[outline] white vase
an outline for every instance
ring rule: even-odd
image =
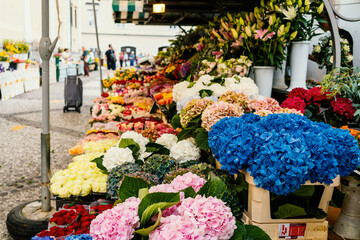
[[[290,63],[291,79],[289,88],[286,90],[290,91],[294,89],[295,88],[302,88],[307,89],[306,84],[307,67],[308,63],[308,57],[309,51],[310,41],[295,41],[293,42],[292,43],[292,48],[290,58]]]
[[[254,74],[255,82],[257,85],[259,89],[259,94],[265,97],[271,97],[271,96],[273,81],[275,67],[267,66],[254,66]]]

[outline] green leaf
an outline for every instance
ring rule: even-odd
[[[198,134],[197,134],[195,139],[196,141],[197,146],[201,149],[206,151],[206,150],[210,149],[208,142],[208,135],[207,131],[203,128],[201,128],[198,132]]]
[[[156,103],[155,101],[150,111],[150,114],[154,114],[157,113],[157,112],[159,109],[158,105]]]
[[[271,239],[267,233],[265,232],[260,228],[256,226],[252,225],[245,225],[246,233],[246,235],[245,240],[271,240]]]
[[[201,98],[209,97],[212,96],[213,92],[212,90],[207,89],[203,89],[199,91],[199,94]]]
[[[163,145],[152,142],[148,142],[150,143],[146,144],[146,152],[150,152],[154,154],[169,155],[170,153],[169,149],[168,149],[164,146]]]
[[[140,188],[138,195],[139,195],[139,199],[142,200],[145,196],[149,194],[149,189],[147,188],[142,188],[141,190]]]
[[[180,191],[180,192],[184,192],[185,196],[185,198],[190,198],[188,197],[193,198],[196,196],[196,193],[194,189],[193,190],[193,186],[192,188],[191,186],[187,188]]]
[[[119,190],[119,199],[121,199],[123,201],[131,197],[139,197],[139,190],[145,188],[149,188],[150,186],[146,181],[140,178],[137,178],[125,176]]]
[[[186,88],[191,88],[197,83],[195,82],[190,82],[189,86]]]
[[[174,115],[174,116],[171,121],[171,125],[174,129],[178,128],[182,128],[180,120],[180,116],[181,115],[178,114]]]
[[[155,224],[147,228],[143,229],[139,229],[134,232],[138,234],[139,234],[143,236],[147,236],[153,231],[160,225],[160,221],[162,216],[162,212],[160,208],[158,208],[158,216],[156,221]]]
[[[229,240],[244,240],[246,235],[246,229],[244,223],[239,221],[236,221],[236,227],[238,227],[234,230],[234,234],[233,235]]]
[[[277,212],[274,213],[274,216],[278,219],[282,219],[296,217],[305,216],[306,214],[304,208],[299,207],[295,205],[290,204],[286,204],[279,207]]]
[[[193,134],[196,129],[195,127],[190,127],[192,128],[186,128],[181,131],[178,135],[177,138],[178,136],[178,141],[179,141],[192,137]]]
[[[161,202],[155,203],[147,207],[141,216],[140,225],[143,226],[154,216],[157,214],[158,210],[159,209],[164,210],[173,206],[180,202],[180,198],[179,201],[173,202]]]
[[[221,198],[224,193],[226,189],[226,184],[218,177],[211,173],[210,175],[210,179],[204,184],[198,192],[197,194],[202,196],[211,197],[209,196],[216,197],[219,199],[221,199]]]
[[[104,154],[103,156],[96,158],[90,161],[96,163],[97,167],[102,171],[107,174],[109,174],[108,170],[103,166],[103,162]]]
[[[141,201],[139,205],[138,212],[138,217],[139,215],[141,220],[142,218],[142,216],[146,209],[150,206],[156,203],[173,203],[175,204],[180,202],[180,197],[179,193],[168,193],[159,192],[155,193],[151,193],[145,196]],[[164,207],[162,210],[165,209]],[[157,209],[156,207],[155,211]]]
[[[293,194],[300,197],[309,197],[313,196],[313,195],[315,191],[315,186],[313,185],[303,185],[299,188],[301,189],[295,190],[295,192]]]
[[[305,116],[310,119],[312,116],[313,115],[311,111],[307,109],[305,109]]]
[[[136,143],[133,139],[127,138],[123,138],[118,145],[119,148],[129,148],[132,152],[132,156],[133,154],[134,159],[138,159],[140,147],[138,143]]]

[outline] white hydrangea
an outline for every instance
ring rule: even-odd
[[[115,167],[118,166],[122,165],[129,162],[135,162],[135,160],[132,154],[132,152],[129,148],[125,148],[111,147],[105,154],[103,160],[103,164],[105,168],[109,171]]]
[[[155,143],[160,144],[164,146],[170,150],[172,146],[176,144],[178,139],[177,140],[177,136],[173,134],[164,134],[162,135],[157,139]]]
[[[187,140],[182,140],[173,145],[170,150],[170,157],[174,158],[177,162],[182,163],[192,160],[196,160],[200,159],[200,149],[195,146],[191,141]]]
[[[196,83],[196,85],[199,84],[199,86],[202,82],[203,85],[207,85],[211,83],[211,80],[215,79],[214,78],[214,77],[207,74],[208,75],[204,75],[199,78]]]
[[[174,84],[173,90],[173,94],[172,92],[173,98],[173,99],[175,102],[179,102],[182,98],[184,98],[183,94],[186,89],[188,88],[189,84],[189,82],[185,81],[179,83],[175,85]]]
[[[152,153],[146,153],[146,144],[149,143],[149,139],[148,139],[144,137],[140,134],[136,132],[132,131],[127,131],[121,135],[121,138],[118,143],[119,144],[121,140],[122,139],[127,138],[132,139],[138,144],[140,148],[139,153],[140,151],[139,159],[142,160],[143,160]]]
[[[234,76],[234,77],[225,79],[225,86],[227,90],[228,91],[232,91],[245,93],[250,99],[253,99],[259,96],[259,90],[257,86],[254,81],[250,78],[242,77],[238,76]],[[240,79],[239,82],[236,78]]]

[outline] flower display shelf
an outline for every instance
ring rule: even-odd
[[[64,206],[65,205],[72,205],[70,204],[77,205],[90,205],[91,203],[101,199],[107,199],[107,194],[105,193],[92,193],[92,194],[85,197],[79,197],[75,199],[61,198],[57,196],[55,196],[56,206],[56,210],[58,210]]]
[[[326,240],[328,233],[328,222],[324,219],[307,218],[289,219],[271,219],[270,196],[270,192],[261,188],[256,187],[252,176],[246,171],[241,171],[245,176],[246,181],[249,185],[248,200],[248,209],[244,211],[243,217],[242,219],[244,223],[258,226],[264,230],[273,239],[280,239],[300,237],[307,240],[311,239]],[[319,203],[319,208],[326,212],[328,211],[329,202],[331,201],[333,191],[335,187],[340,185],[340,175],[334,179],[332,185],[324,185],[325,184],[307,182],[303,185],[323,185],[324,187],[324,191]],[[292,233],[295,236],[291,236]]]

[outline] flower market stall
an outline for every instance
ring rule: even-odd
[[[35,235],[34,239],[165,239],[328,239],[327,211],[335,188],[340,185],[340,178],[355,175],[360,165],[359,133],[351,127],[358,126],[360,110],[358,88],[359,73],[351,69],[336,69],[325,76],[322,85],[308,89],[295,87],[282,104],[271,96],[271,88],[262,86],[257,72],[254,80],[248,76],[254,67],[280,67],[286,56],[283,50],[295,40],[306,40],[312,33],[315,19],[322,13],[324,5],[321,1],[267,1],[262,1],[261,6],[245,13],[226,14],[177,37],[168,50],[157,57],[158,69],[156,73],[137,72],[133,70],[117,70],[114,77],[103,80],[104,93],[94,100],[89,121],[90,127],[85,136],[69,152],[74,158],[66,169],[59,170],[52,175],[50,189],[56,200],[57,212],[50,218],[48,229]],[[305,30],[292,20],[301,13],[313,15]]]

